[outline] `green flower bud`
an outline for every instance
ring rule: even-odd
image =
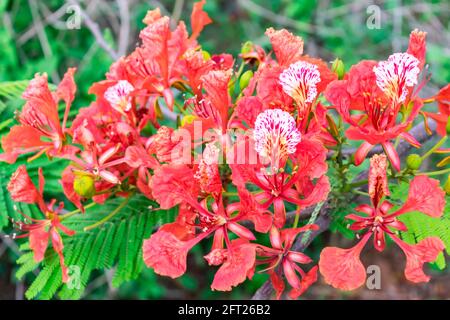
[[[450,195],[450,175],[449,175],[445,184],[444,185],[444,189],[447,195]]]
[[[204,60],[207,61],[211,59],[211,55],[209,54],[210,53],[204,50],[202,50],[202,55]]]
[[[336,58],[332,63],[332,71],[336,74],[337,74],[339,80],[343,79],[343,78],[345,74],[345,68],[344,64],[341,59]]]
[[[249,71],[244,72],[240,78],[239,82],[239,86],[241,91],[245,89],[248,85],[253,76],[253,72],[251,70],[247,70]]]
[[[253,43],[250,41],[248,41],[244,43],[241,48],[241,54],[246,54],[252,51],[253,49]]]
[[[73,187],[76,193],[81,196],[85,198],[90,198],[94,195],[96,190],[95,189],[94,179],[92,176],[88,175],[75,175],[75,178],[73,183]]]
[[[408,168],[412,170],[418,170],[420,167],[422,163],[422,159],[420,155],[416,154],[410,154],[406,159],[406,163]]]

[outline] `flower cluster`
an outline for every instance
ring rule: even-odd
[[[425,64],[425,32],[412,32],[407,52],[393,54],[384,61],[363,61],[355,65],[343,76],[333,71],[326,62],[303,54],[303,40],[287,31],[269,28],[266,32],[271,44],[270,52],[248,42],[242,51],[240,68],[235,68],[238,62],[229,54],[212,55],[202,50],[197,40],[203,28],[212,21],[203,9],[204,0],[195,4],[191,15],[190,36],[183,21],[172,29],[169,18],[161,15],[158,9],[148,12],[144,20],[146,26],[140,33],[141,44],[131,53],[115,62],[103,80],[92,85],[89,92],[95,95],[95,101],[80,110],[73,121],[68,121],[69,110],[75,95],[74,68],[69,69],[55,91],[50,91],[46,75],[36,75],[23,95],[26,103],[17,117],[18,122],[2,140],[3,153],[0,160],[13,164],[21,154],[29,154],[31,160],[42,155],[66,159],[68,164],[60,179],[65,196],[83,213],[88,202],[103,203],[111,197],[129,198],[138,192],[157,202],[161,209],[178,208],[177,220],[162,226],[142,243],[144,263],[160,275],[176,278],[186,273],[188,252],[202,240],[211,245],[204,257],[208,265],[218,267],[211,285],[212,290],[228,291],[259,272],[267,273],[279,299],[288,284],[290,298],[297,298],[317,280],[319,271],[328,283],[337,288],[351,290],[364,284],[366,273],[358,255],[373,234],[375,250],[382,251],[386,248],[386,237],[390,237],[406,254],[406,278],[414,282],[429,281],[422,269],[424,262],[432,262],[445,247],[438,237],[427,238],[416,244],[409,244],[398,238],[396,231],[406,232],[408,228],[396,217],[414,210],[433,217],[443,215],[445,196],[437,181],[412,170],[407,171],[412,177],[409,194],[403,206],[397,209],[385,198],[389,196],[388,171],[401,171],[400,158],[393,140],[401,138],[418,148],[422,145],[409,131],[418,113],[437,122],[439,135],[447,136],[450,93],[448,85],[432,98],[422,99],[417,95],[426,80],[418,81]],[[328,173],[330,152],[342,152],[344,126],[335,125],[337,116],[346,123],[346,138],[361,141],[354,158],[354,165],[360,165],[376,145],[382,145],[381,154],[371,157],[368,184],[371,205],[362,204],[346,218],[354,220],[349,229],[365,232],[357,245],[350,249],[327,247],[322,251],[318,265],[306,254],[296,250],[295,242],[320,228],[317,224],[300,222],[304,212],[332,197]],[[16,202],[37,203],[44,217],[41,221],[25,216],[25,222],[15,222],[28,238],[36,261],[41,261],[50,241],[60,258],[64,282],[69,278],[64,264],[62,231],[66,236],[74,235],[62,223],[72,215],[64,212],[62,204],[55,209],[55,200],[46,203],[43,196],[44,174],[39,170],[39,188],[35,187],[24,166],[20,166],[7,187]],[[421,111],[424,104],[437,101],[439,113]],[[170,117],[177,112],[182,118],[171,125],[162,125],[162,119]],[[62,122],[58,114],[58,103],[61,99],[66,106]]]

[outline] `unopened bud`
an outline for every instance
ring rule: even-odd
[[[339,80],[343,79],[343,78],[345,74],[345,67],[343,61],[337,58],[332,62],[332,71],[336,74],[337,74]]]
[[[75,178],[73,184],[74,191],[79,195],[85,198],[91,198],[95,193],[95,186],[94,179],[92,176],[88,175],[75,175]]]
[[[408,168],[412,170],[418,170],[420,167],[422,163],[422,159],[420,155],[416,154],[410,154],[406,159],[406,163]]]
[[[241,91],[245,89],[249,84],[251,79],[252,79],[253,75],[253,71],[251,70],[246,70],[248,71],[244,72],[240,78],[239,82],[239,86]]]
[[[449,175],[445,184],[444,185],[444,189],[447,195],[450,195],[450,175]]]
[[[196,116],[192,115],[187,115],[183,117],[181,121],[181,126],[186,126],[184,125],[191,124],[196,118]]]
[[[204,60],[207,61],[211,59],[211,57],[210,53],[204,50],[202,50],[202,55]]]
[[[241,54],[246,54],[252,51],[253,49],[253,43],[250,41],[245,42],[242,46],[241,50]]]

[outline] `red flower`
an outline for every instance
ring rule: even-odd
[[[385,61],[363,61],[352,67],[343,79],[332,82],[325,91],[325,96],[334,106],[343,118],[350,126],[346,133],[347,137],[352,140],[365,140],[355,154],[355,164],[358,165],[362,163],[370,150],[377,144],[381,144],[395,169],[400,171],[400,160],[391,140],[400,137],[416,147],[420,147],[420,143],[411,135],[407,132],[410,125],[417,115],[423,105],[422,99],[417,98],[417,91],[413,95],[412,89],[418,82],[418,75],[423,65],[425,50],[425,34],[415,30],[411,35],[408,53],[394,53]],[[403,106],[408,109],[407,116],[399,123],[397,119]],[[351,110],[363,111],[359,114],[351,114]]]
[[[448,84],[438,92],[439,93],[430,99],[436,101],[438,105],[439,112],[437,113],[425,112],[426,115],[433,119],[437,122],[437,133],[442,136],[447,136],[447,130],[446,128],[449,122],[450,112],[450,84]]]
[[[41,220],[34,219],[22,213],[26,220],[32,223],[26,223],[15,221],[16,226],[25,233],[17,237],[29,237],[30,248],[34,251],[34,260],[38,262],[42,261],[50,239],[53,248],[59,256],[62,273],[63,282],[67,282],[69,279],[66,267],[64,263],[63,248],[63,242],[59,230],[71,237],[75,232],[62,225],[60,221],[59,215],[64,205],[62,201],[57,208],[53,208],[57,200],[53,199],[47,206],[42,195],[44,184],[44,177],[41,169],[39,169],[39,190],[37,190],[28,175],[25,166],[21,165],[13,175],[7,187],[12,199],[17,202],[36,203],[46,218]]]
[[[174,278],[181,276],[186,270],[186,259],[188,251],[207,236],[214,234],[214,239],[211,253],[205,257],[210,264],[215,265],[223,264],[219,269],[211,287],[216,290],[230,290],[234,286],[244,281],[246,277],[252,274],[255,258],[255,248],[247,241],[256,239],[250,230],[237,223],[243,218],[239,215],[231,218],[231,211],[223,209],[222,198],[212,204],[212,212],[208,211],[206,200],[200,204],[195,202],[189,203],[197,210],[198,224],[191,219],[185,220],[179,220],[167,227],[163,227],[144,242],[143,252],[146,265],[153,268],[156,273]],[[201,233],[196,235],[186,231],[189,225],[201,229]],[[239,236],[239,240],[230,241],[228,230]],[[223,246],[225,241],[226,250]]]
[[[194,3],[192,12],[191,17],[191,26],[192,30],[191,39],[196,39],[199,35],[205,26],[213,22],[205,11],[203,11],[203,7],[207,0],[203,0],[198,2]]]
[[[364,284],[366,277],[365,269],[359,258],[361,252],[368,240],[373,235],[375,249],[382,252],[385,247],[387,234],[403,250],[407,258],[405,273],[407,279],[414,282],[427,282],[430,278],[424,274],[422,269],[423,263],[434,261],[439,253],[444,249],[444,244],[439,238],[433,237],[427,238],[415,245],[409,245],[398,238],[395,234],[394,230],[407,231],[406,227],[401,221],[397,220],[397,216],[409,212],[418,211],[433,217],[440,217],[443,213],[445,202],[445,193],[439,186],[439,181],[423,176],[416,176],[411,183],[407,200],[404,205],[394,212],[389,213],[393,205],[387,201],[382,201],[383,197],[388,194],[386,172],[386,157],[382,155],[375,155],[371,160],[371,169],[369,173],[369,191],[373,207],[364,204],[357,207],[356,211],[364,215],[351,214],[346,217],[354,221],[350,228],[355,231],[366,230],[364,235],[357,245],[349,249],[342,249],[334,247],[327,247],[322,251],[319,263],[320,272],[324,277],[326,282],[335,287],[344,290],[353,290]]]
[[[308,230],[317,230],[319,226],[313,225],[307,225],[300,228],[286,229],[279,231],[276,227],[272,227],[270,234],[270,240],[272,248],[258,245],[257,253],[264,259],[257,260],[257,264],[268,264],[268,267],[264,270],[269,272],[272,283],[276,291],[277,300],[280,298],[285,286],[281,276],[282,272],[285,276],[292,289],[290,293],[290,297],[295,299],[299,296],[313,283],[317,280],[317,267],[313,267],[307,274],[296,264],[307,264],[312,262],[311,258],[300,252],[292,251],[291,249],[295,239],[300,232],[304,232]]]
[[[52,93],[49,88],[46,74],[42,75],[36,74],[33,80],[31,80],[22,97],[27,101],[18,117],[20,124],[12,127],[9,133],[2,138],[2,146],[5,152],[0,155],[0,161],[5,161],[9,163],[14,163],[20,154],[38,152],[33,158],[45,153],[49,156],[59,156],[61,157],[73,155],[78,149],[69,145],[65,145],[66,139],[66,124],[70,107],[74,98],[76,88],[73,77],[76,68],[69,68],[56,91]],[[58,113],[58,101],[62,99],[66,105],[63,121],[61,125]]]
[[[330,188],[328,178],[324,175],[327,169],[326,161],[326,150],[319,141],[307,137],[296,144],[291,142],[287,137],[295,137],[294,133],[290,132],[286,126],[279,132],[272,130],[270,126],[261,125],[260,131],[266,132],[260,134],[255,130],[255,138],[259,140],[259,144],[255,142],[256,151],[266,150],[261,155],[266,156],[267,152],[272,153],[273,150],[277,150],[282,160],[274,166],[271,162],[271,168],[267,171],[261,164],[251,165],[248,158],[243,162],[230,165],[233,172],[232,178],[235,185],[245,187],[246,184],[252,184],[261,189],[253,195],[265,211],[273,204],[274,225],[280,229],[284,226],[286,217],[285,206],[285,201],[296,204],[301,208],[307,207],[326,199]],[[285,160],[289,157],[293,163],[293,171],[289,172],[290,168],[285,168]]]

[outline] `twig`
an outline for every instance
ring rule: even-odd
[[[171,19],[171,25],[174,29],[175,28],[177,24],[179,19],[180,19],[184,3],[184,0],[176,0],[175,3],[172,14]]]
[[[80,13],[83,21],[86,26],[91,32],[94,36],[99,46],[105,50],[111,57],[113,60],[117,60],[119,57],[118,53],[117,53],[112,49],[103,36],[97,23],[94,22],[89,16],[81,7],[78,1],[79,0],[67,0],[72,4],[78,6],[80,9]]]
[[[123,56],[126,54],[129,40],[130,30],[130,20],[128,2],[127,0],[117,0],[119,10],[121,27],[120,25],[120,27],[118,45],[118,56]]]

